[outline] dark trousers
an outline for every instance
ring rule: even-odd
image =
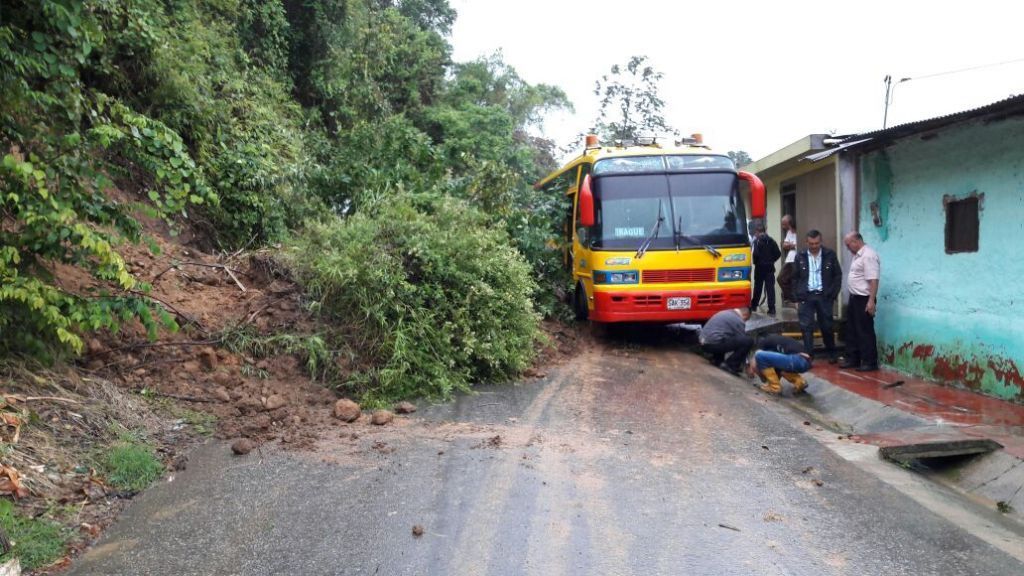
[[[754,290],[750,308],[752,311],[757,309],[761,299],[762,289],[766,294],[769,314],[774,314],[776,310],[776,303],[774,270],[774,266],[755,266],[754,271]]]
[[[874,324],[874,317],[866,312],[866,307],[869,297],[850,294],[847,310],[848,316],[846,346],[846,361],[850,363],[874,367],[878,365],[877,346]]]
[[[724,358],[725,364],[731,369],[735,371],[739,371],[747,357],[754,344],[753,338],[746,335],[732,337],[720,342],[714,343],[706,343],[702,345],[702,349],[712,355],[712,361],[716,366],[722,363]],[[730,354],[727,358],[725,354]]]
[[[795,300],[792,293],[792,281],[793,277],[796,272],[796,266],[795,262],[783,264],[783,265],[778,277],[778,282],[781,289],[781,296],[784,302],[791,302]]]
[[[806,352],[813,356],[813,349],[814,339],[813,334],[816,323],[822,335],[822,339],[827,352],[831,356],[835,356],[835,349],[834,336],[832,330],[833,319],[832,314],[832,301],[827,299],[822,293],[808,293],[807,299],[799,303],[798,316]]]

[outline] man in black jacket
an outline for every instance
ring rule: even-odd
[[[762,289],[766,294],[768,315],[772,316],[776,315],[776,299],[775,292],[774,265],[781,255],[781,251],[776,241],[767,234],[762,220],[756,220],[753,222],[755,234],[752,244],[752,258],[754,277],[754,289],[750,307],[752,311],[756,311],[761,301]]]
[[[806,352],[813,356],[814,328],[817,322],[830,361],[836,361],[836,352],[832,327],[832,307],[842,287],[842,271],[836,253],[832,250],[823,246],[820,231],[812,230],[806,234],[807,250],[799,252],[796,261],[796,273],[794,277],[793,292],[799,305],[798,315]]]

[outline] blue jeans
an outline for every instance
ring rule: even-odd
[[[810,370],[811,364],[809,360],[798,354],[785,354],[764,350],[756,351],[754,358],[758,370],[763,370],[767,368],[774,368],[778,371],[784,372],[801,373]]]

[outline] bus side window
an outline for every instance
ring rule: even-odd
[[[577,208],[575,215],[575,224],[577,236],[581,245],[589,248],[590,244],[590,238],[589,229],[580,224],[580,216]],[[591,169],[592,165],[588,163],[581,164],[581,168],[578,182],[581,184],[584,178],[591,173]],[[576,197],[578,202],[578,193]]]

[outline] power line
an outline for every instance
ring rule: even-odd
[[[886,128],[887,124],[888,110],[891,102],[894,96],[896,85],[909,81],[925,79],[971,71],[995,67],[1016,63],[1024,62],[1024,58],[1017,59],[985,64],[930,74],[911,77],[904,77],[895,82],[889,74],[883,79],[886,85],[885,104],[885,109],[882,128]]]
[[[906,78],[903,80],[917,80],[953,74],[970,71],[994,67],[1020,62],[1024,62],[1024,58],[1017,59],[981,65],[930,74],[927,75],[915,76],[911,78]]]

